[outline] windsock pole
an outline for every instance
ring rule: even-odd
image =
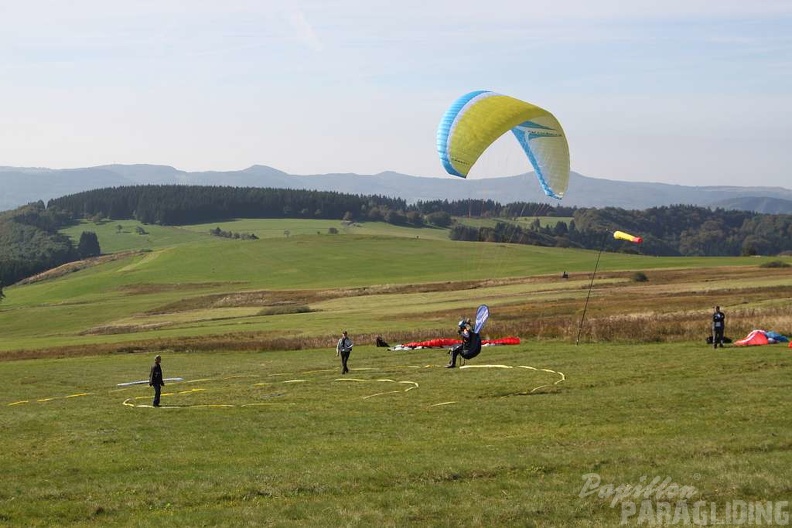
[[[601,247],[598,253],[597,259],[595,265],[594,271],[592,274],[587,296],[586,299],[582,316],[579,325],[576,342],[577,346],[579,343],[581,333],[583,324],[585,317],[594,280],[597,270],[601,255],[604,249],[606,237],[608,235],[603,235]]]

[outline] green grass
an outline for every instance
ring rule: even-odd
[[[727,501],[788,500],[792,443],[788,438],[792,361],[785,347],[716,351],[691,343],[630,346],[601,344],[581,346],[552,342],[531,342],[515,347],[486,348],[471,364],[523,365],[552,371],[521,369],[442,369],[447,356],[441,351],[392,352],[358,345],[350,361],[352,381],[341,381],[330,335],[326,349],[288,352],[230,353],[163,353],[165,377],[182,376],[185,382],[167,384],[161,409],[149,408],[151,390],[146,386],[116,387],[117,383],[146,378],[151,355],[128,354],[100,357],[5,362],[0,370],[0,411],[4,477],[0,485],[0,522],[9,526],[615,526],[621,510],[595,495],[580,498],[584,474],[598,473],[606,485],[638,484],[641,477],[662,477],[699,490],[695,498],[723,505]]]
[[[84,221],[61,231],[77,243],[83,230],[96,232],[103,254],[116,253],[120,251],[154,249],[194,242],[200,243],[210,236],[209,231],[219,227],[223,231],[241,234],[254,234],[261,239],[300,237],[309,237],[338,236],[347,234],[368,235],[408,238],[420,238],[434,240],[448,240],[448,229],[400,227],[384,223],[348,223],[332,220],[274,219],[238,219],[238,220],[181,226],[162,226],[145,224],[132,220],[105,220],[98,222]],[[331,229],[336,229],[337,235],[329,235]],[[141,228],[146,234],[139,234]]]
[[[0,526],[615,526],[622,510],[596,495],[580,497],[586,474],[597,473],[605,485],[635,485],[658,476],[697,489],[696,497],[723,509],[728,501],[788,500],[792,445],[788,436],[792,359],[783,345],[714,351],[703,344],[703,331],[713,299],[726,308],[729,334],[769,322],[779,331],[792,330],[788,310],[792,281],[785,269],[759,269],[768,258],[661,258],[605,253],[600,260],[582,344],[572,345],[597,254],[591,251],[448,241],[441,230],[408,230],[374,223],[330,234],[319,222],[241,221],[176,228],[142,226],[148,234],[136,235],[135,222],[108,222],[95,228],[104,251],[149,250],[40,282],[8,287],[0,307],[0,441],[3,447]],[[486,333],[522,336],[520,346],[486,348],[470,365],[502,365],[514,368],[444,369],[445,351],[394,352],[369,346],[377,333],[393,343],[451,333],[454,321],[485,301],[492,311]],[[150,408],[151,389],[144,385],[117,387],[118,383],[145,379],[155,349],[162,353],[165,377],[184,377],[184,382],[167,384],[161,409]],[[357,341],[349,376],[340,382],[334,344],[342,327]],[[257,241],[223,240],[204,233],[213,227],[262,237]],[[9,360],[49,349],[44,359]],[[622,334],[631,342],[591,342]],[[629,280],[637,270],[647,274],[644,284]],[[75,238],[88,225],[71,228]]]
[[[254,234],[260,238],[282,238],[300,236],[314,237],[328,236],[334,228],[337,232],[334,236],[346,234],[387,236],[405,238],[421,238],[435,240],[448,240],[448,230],[428,227],[422,228],[402,227],[379,222],[351,223],[332,220],[274,219],[240,219],[232,221],[184,226],[184,229],[199,232],[206,232],[217,227],[224,231],[243,234]]]
[[[443,311],[454,310],[454,317],[483,301],[493,304],[512,303],[520,296],[527,302],[548,286],[527,284],[468,288],[451,281],[474,281],[545,275],[555,281],[562,269],[570,272],[573,280],[552,286],[562,297],[573,295],[582,307],[597,252],[500,244],[483,244],[370,235],[311,236],[239,241],[188,233],[180,244],[157,244],[156,249],[38,283],[8,287],[0,309],[0,325],[4,330],[0,351],[159,338],[190,337],[246,331],[260,331],[319,336],[355,321],[357,332],[381,332],[398,328],[406,319],[426,329],[448,326],[437,317],[448,317]],[[212,295],[232,298],[237,292],[335,290],[366,288],[381,295],[334,295],[338,298],[298,303],[312,308],[307,314],[257,315],[248,311],[234,314],[208,300],[199,306],[200,310],[217,309],[216,317],[199,311],[193,325],[188,321],[151,321],[148,312],[171,312],[170,305]],[[616,270],[679,268],[695,266],[758,265],[762,259],[730,258],[659,258],[607,253],[599,263],[600,285],[607,283],[605,272]],[[430,283],[448,285],[434,292],[390,294],[388,288]],[[137,325],[133,334],[94,335],[103,328],[122,326]],[[415,318],[416,313],[434,306],[435,314],[427,318]]]
[[[83,231],[91,231],[96,233],[103,254],[117,253],[121,251],[154,249],[193,242],[197,242],[209,237],[208,229],[202,233],[176,227],[143,224],[134,220],[104,221],[98,222],[90,222],[84,221],[61,231],[71,238],[75,244],[79,241],[80,236]],[[137,228],[143,229],[146,234],[138,234]]]
[[[497,218],[478,218],[456,217],[455,220],[462,225],[479,228],[494,228],[499,223],[506,223],[519,226],[524,229],[528,229],[538,219],[541,227],[553,227],[559,222],[564,222],[568,224],[574,218],[568,217],[532,216],[522,216],[515,219]]]
[[[324,224],[319,221],[282,221],[254,220],[219,224],[222,229],[237,232],[256,231],[263,239],[249,241],[224,239],[205,234],[211,224],[179,228],[142,226],[149,234],[135,235],[136,222],[107,222],[95,225],[101,246],[123,251],[141,248],[144,240],[149,251],[73,272],[55,279],[4,288],[5,298],[0,305],[0,325],[3,329],[0,351],[50,349],[55,347],[186,339],[246,333],[279,334],[317,339],[346,325],[361,334],[403,331],[404,326],[432,333],[448,327],[448,321],[486,301],[495,311],[521,302],[530,305],[563,301],[575,303],[575,309],[565,315],[574,319],[583,305],[598,252],[529,246],[457,242],[433,238],[440,230],[396,228],[378,223],[350,229],[374,232],[370,235],[342,232],[337,235],[315,234]],[[769,258],[663,258],[607,253],[599,261],[597,287],[624,284],[624,279],[608,278],[607,273],[622,270],[647,270],[649,288],[654,287],[651,270],[702,268],[701,279],[711,281],[720,273],[706,270],[724,266],[756,267]],[[777,274],[784,270],[769,270],[765,288],[773,289],[791,282]],[[710,282],[705,288],[726,290],[740,284],[732,277],[727,283]],[[72,237],[91,226],[87,224],[69,229]],[[297,234],[304,225],[305,234],[281,235],[288,225]],[[532,278],[523,282],[499,284],[498,280]],[[561,270],[570,273],[570,281],[558,282]],[[757,278],[752,276],[744,287],[757,286]],[[282,300],[267,303],[275,291]],[[255,302],[235,299],[259,295]],[[267,230],[282,236],[263,238]]]
[[[564,222],[568,225],[573,219],[573,217],[547,217],[545,216],[533,217],[527,216],[529,217],[521,217],[517,219],[518,223],[524,228],[530,226],[535,219],[539,219],[541,227],[553,227],[559,222]]]

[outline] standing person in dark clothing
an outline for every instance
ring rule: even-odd
[[[723,347],[725,324],[725,314],[721,311],[719,306],[716,306],[712,318],[713,348]]]
[[[349,372],[347,364],[350,355],[353,347],[353,344],[351,340],[348,336],[347,331],[343,331],[342,336],[339,340],[337,344],[337,357],[340,356],[342,363],[342,374],[345,374]]]
[[[154,365],[151,367],[149,379],[149,385],[153,387],[155,392],[154,394],[153,407],[159,407],[160,405],[161,388],[164,384],[162,370],[160,365],[161,361],[161,355],[156,355],[154,361]]]

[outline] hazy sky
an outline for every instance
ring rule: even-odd
[[[486,88],[531,102],[552,111],[566,129],[574,170],[590,177],[697,185],[758,185],[792,187],[792,0],[290,0],[71,0],[2,0],[0,8],[0,165],[69,168],[114,163],[159,163],[185,170],[237,170],[259,163],[297,174],[348,172],[370,174],[390,170],[418,176],[444,176],[435,148],[436,127],[444,111],[459,94]],[[512,137],[504,137],[471,172],[470,178],[519,174],[532,169]]]

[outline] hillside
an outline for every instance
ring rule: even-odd
[[[142,235],[148,232],[147,226],[178,226],[213,223],[238,219],[278,219],[323,220],[340,223],[332,230],[369,223],[385,222],[395,227],[421,228],[430,227],[453,240],[631,252],[659,256],[785,255],[792,250],[788,236],[792,215],[770,215],[743,211],[682,205],[656,207],[644,210],[629,210],[611,207],[601,209],[514,203],[505,206],[491,200],[423,201],[408,205],[407,201],[390,197],[292,189],[170,184],[166,185],[135,185],[92,190],[51,200],[46,204],[39,201],[0,214],[0,283],[7,285],[74,260],[97,256],[112,249],[99,244],[93,231],[86,229],[71,240],[58,232],[82,220],[94,223],[136,221],[135,231]],[[630,248],[605,235],[619,228],[639,233],[647,243]],[[216,236],[235,238],[258,238],[255,233],[223,230],[216,226],[210,228]],[[539,220],[549,216],[554,218],[552,222]]]
[[[168,166],[144,165],[109,165],[78,169],[61,169],[0,167],[0,183],[4,191],[0,197],[0,210],[11,209],[34,201],[51,199],[92,189],[143,184],[176,184],[303,189],[367,195],[378,195],[404,199],[409,201],[480,198],[502,203],[547,201],[536,183],[533,173],[505,177],[467,180],[452,177],[438,178],[419,177],[390,172],[371,175],[345,174],[292,175],[267,166],[254,166],[238,171],[185,172]],[[658,206],[684,204],[712,207],[723,207],[760,212],[792,214],[792,189],[761,187],[708,186],[703,187],[648,183],[625,182],[589,177],[572,172],[568,193],[563,201],[563,205],[585,207],[618,207],[626,209],[644,209]]]
[[[745,196],[713,202],[712,206],[735,210],[751,210],[768,214],[792,214],[790,207],[791,203],[790,200],[770,197]]]
[[[120,252],[115,258],[95,260],[49,279],[9,286],[0,307],[0,324],[4,333],[0,355],[5,358],[158,349],[291,349],[327,346],[328,330],[350,326],[364,343],[381,333],[398,342],[446,334],[460,316],[484,301],[497,315],[487,327],[494,337],[514,334],[524,337],[573,339],[586,297],[598,252],[585,250],[458,242],[437,238],[432,229],[397,228],[385,224],[349,228],[329,235],[326,222],[289,224],[289,220],[247,220],[222,224],[223,229],[256,232],[259,240],[237,240],[214,237],[202,228],[158,227],[139,235],[134,222],[110,223],[95,227],[101,244]],[[730,329],[741,332],[761,322],[782,331],[789,327],[784,303],[792,293],[788,269],[758,267],[774,259],[759,257],[652,257],[611,253],[601,255],[590,307],[591,330],[583,336],[599,339],[658,339],[698,339],[702,321],[688,312],[693,304],[707,310],[712,299],[721,299],[725,307],[739,300],[742,317],[730,309]],[[642,269],[650,280],[636,283],[631,275]],[[707,298],[700,297],[702,277],[707,277]],[[84,225],[70,229],[72,237],[89,226]]]

